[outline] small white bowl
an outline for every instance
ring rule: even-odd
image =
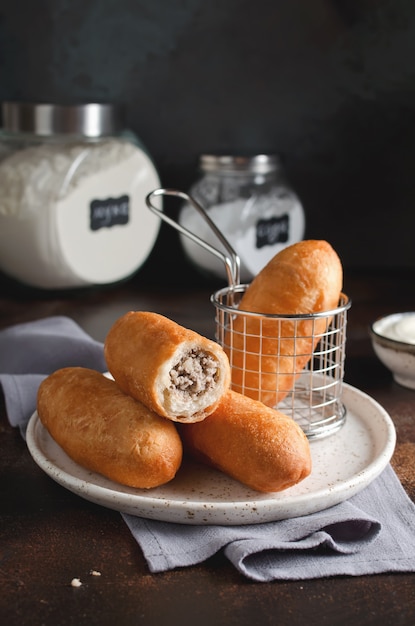
[[[397,313],[377,319],[370,327],[370,334],[374,351],[382,363],[391,371],[396,382],[403,386],[411,389],[415,389],[415,312],[405,312],[403,313]]]

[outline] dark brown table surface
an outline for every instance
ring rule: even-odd
[[[331,625],[392,624],[413,626],[415,622],[415,576],[411,574],[386,574],[358,577],[349,576],[294,582],[255,583],[242,577],[220,553],[199,566],[154,575],[149,572],[140,550],[118,513],[92,504],[59,486],[34,463],[20,434],[8,424],[3,405],[0,401],[0,624],[40,624],[60,626],[71,624],[137,625],[160,626],[175,624],[243,626],[256,624],[289,625],[306,624]],[[409,496],[415,500],[415,392],[399,386],[375,357],[369,340],[368,326],[378,315],[403,310],[415,310],[415,272],[346,272],[344,289],[354,302],[349,314],[345,381],[374,397],[390,414],[397,429],[397,445],[392,464]],[[130,281],[114,287],[69,293],[42,293],[17,287],[8,281],[0,278],[0,328],[53,315],[68,315],[96,339],[103,340],[111,324],[127,310],[154,310],[212,338],[214,333],[213,308],[209,301],[210,287],[158,286],[143,285],[138,275]],[[79,588],[72,588],[70,582],[77,576],[85,583]],[[91,570],[98,570],[102,576],[91,576]]]

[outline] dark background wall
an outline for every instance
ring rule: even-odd
[[[303,202],[307,218],[307,237],[327,238],[339,252],[346,268],[415,268],[414,234],[415,228],[415,3],[411,0],[121,0],[0,0],[0,100],[16,99],[55,102],[113,101],[125,104],[128,125],[140,136],[154,159],[164,185],[186,189],[197,175],[197,155],[207,151],[237,153],[277,152],[282,156],[288,176]],[[164,253],[180,259],[175,232],[165,227],[145,268],[156,275],[165,267]]]

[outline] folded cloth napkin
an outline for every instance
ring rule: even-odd
[[[405,492],[392,468],[389,464],[379,477],[361,492],[347,501],[320,512],[292,519],[249,526],[189,526],[148,520],[128,515],[123,516],[133,535],[139,544],[152,572],[158,572],[202,562],[223,548],[225,555],[242,574],[255,581],[267,582],[275,580],[300,580],[339,575],[362,575],[386,572],[415,572],[415,506]]]
[[[0,332],[0,385],[3,389],[7,414],[11,425],[19,427],[23,436],[29,419],[36,407],[37,390],[41,382],[47,375],[60,368],[72,366],[81,366],[103,371],[107,369],[104,358],[102,344],[94,340],[71,319],[63,316],[56,316],[10,327]]]
[[[386,572],[415,572],[415,506],[407,496],[392,468],[389,464],[381,475],[360,493],[345,502],[320,512],[288,520],[245,526],[194,526],[148,520],[124,514],[123,518],[140,546],[151,572],[157,572],[197,564],[222,550],[238,571],[248,578],[256,581],[299,580],[338,575],[359,575]],[[106,369],[102,344],[92,339],[73,321],[65,317],[53,317],[0,330],[0,384],[3,390],[8,418],[11,424],[20,428],[23,435],[28,421],[36,406],[36,395],[38,386],[45,376],[58,368],[68,366],[85,366],[102,371]]]

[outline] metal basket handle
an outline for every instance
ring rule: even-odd
[[[163,188],[159,188],[149,193],[146,197],[146,204],[149,209],[167,223],[181,233],[220,259],[225,265],[229,286],[234,287],[240,284],[240,259],[231,245],[209,216],[203,207],[193,198],[184,192],[175,189]],[[186,201],[193,206],[208,224],[211,229],[228,252],[228,256],[196,235],[169,216],[165,212],[152,204],[152,199],[159,196],[171,196],[178,197]]]

